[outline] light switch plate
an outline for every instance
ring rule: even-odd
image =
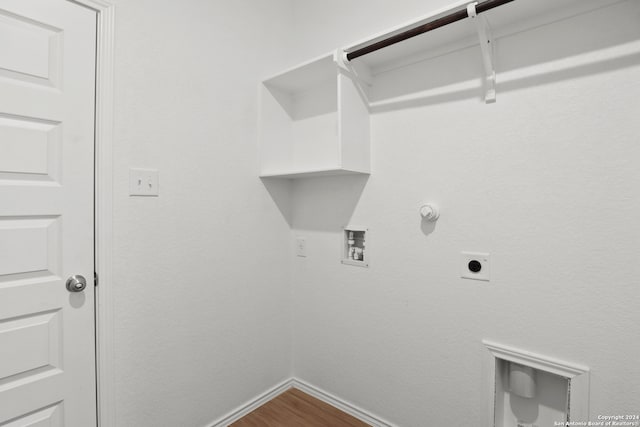
[[[148,169],[130,168],[129,173],[130,171],[129,182],[130,196],[159,196],[159,171],[155,169]]]
[[[461,276],[462,278],[485,281],[490,281],[491,273],[490,254],[486,253],[462,252],[460,261]]]

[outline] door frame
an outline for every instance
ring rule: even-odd
[[[94,228],[95,268],[99,281],[95,291],[96,372],[97,388],[97,422],[100,427],[116,426],[115,411],[114,335],[112,254],[113,248],[112,234],[113,214],[113,127],[114,105],[114,27],[115,9],[110,0],[67,0],[93,10],[97,13],[95,121],[94,207],[95,211]]]

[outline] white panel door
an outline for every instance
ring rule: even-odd
[[[93,200],[94,176],[94,117],[96,18],[95,12],[66,0],[0,0],[0,427],[48,426],[87,427],[96,425],[96,378],[95,374]],[[87,281],[86,289],[77,293],[66,290],[66,280],[73,275],[83,275]]]

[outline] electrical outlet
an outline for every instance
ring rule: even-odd
[[[154,169],[144,169],[130,168],[130,178],[129,182],[130,192],[130,196],[159,196],[159,171]]]
[[[475,280],[490,281],[490,271],[491,273],[490,256],[488,253],[483,253],[461,252],[461,262],[460,266],[461,272],[461,277],[463,278]]]
[[[301,257],[305,257],[307,256],[306,245],[306,238],[304,237],[297,237],[296,240],[295,244],[296,250],[296,256]]]

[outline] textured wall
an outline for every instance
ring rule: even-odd
[[[204,426],[289,376],[291,363],[289,291],[290,229],[257,176],[256,118],[257,114],[257,80],[277,70],[285,63],[286,31],[290,26],[291,8],[288,1],[170,1],[130,0],[116,2],[115,227],[115,346],[117,377],[117,427]],[[129,166],[160,169],[160,198],[128,198],[128,170]]]
[[[628,1],[607,9],[500,39],[497,46],[498,103],[485,106],[477,89],[439,95],[372,114],[372,175],[368,180],[343,177],[304,180],[294,184],[293,229],[307,238],[308,257],[294,259],[294,374],[402,426],[474,426],[484,413],[481,370],[482,338],[586,365],[591,368],[591,414],[637,413],[640,399],[640,368],[637,363],[640,312],[637,308],[639,266],[640,160],[640,31],[638,2]],[[440,2],[300,1],[295,2],[297,61],[320,54],[444,5]],[[480,56],[476,48],[433,59],[415,76],[385,75],[391,92],[411,79],[424,79],[424,86],[477,85],[481,74]],[[371,227],[370,269],[340,266],[341,227],[349,223]],[[459,277],[459,253],[466,250],[492,253],[492,282],[465,281]],[[421,224],[417,208],[425,199],[440,203],[442,216],[434,228]]]
[[[607,20],[587,15],[502,39],[498,44],[498,103],[485,106],[474,88],[377,111],[372,117],[373,173],[369,179],[342,177],[306,180],[294,183],[292,205],[287,186],[272,182],[265,187],[257,178],[256,83],[266,75],[446,5],[449,1],[212,1],[168,2],[117,0],[115,188],[115,290],[118,426],[203,426],[290,375],[292,363],[297,376],[403,426],[473,425],[483,411],[480,371],[483,338],[588,365],[592,370],[592,415],[636,411],[640,400],[637,334],[640,314],[632,304],[637,298],[640,197],[638,99],[640,76],[638,6],[634,0],[602,11]],[[477,80],[481,69],[476,49],[431,60],[420,75],[426,87],[460,83],[469,88],[468,74]],[[340,228],[348,223],[370,226],[370,270],[339,265]],[[459,279],[459,253],[465,249],[492,253],[493,277],[490,284]],[[128,198],[129,166],[160,169],[160,198]],[[423,200],[438,201],[443,215],[434,229],[421,224],[416,210]],[[292,258],[290,226],[307,240],[308,258]],[[391,73],[384,77],[388,96],[417,80]],[[291,306],[295,310],[293,343],[295,358],[291,359]],[[604,51],[617,48],[627,53],[608,55]]]

